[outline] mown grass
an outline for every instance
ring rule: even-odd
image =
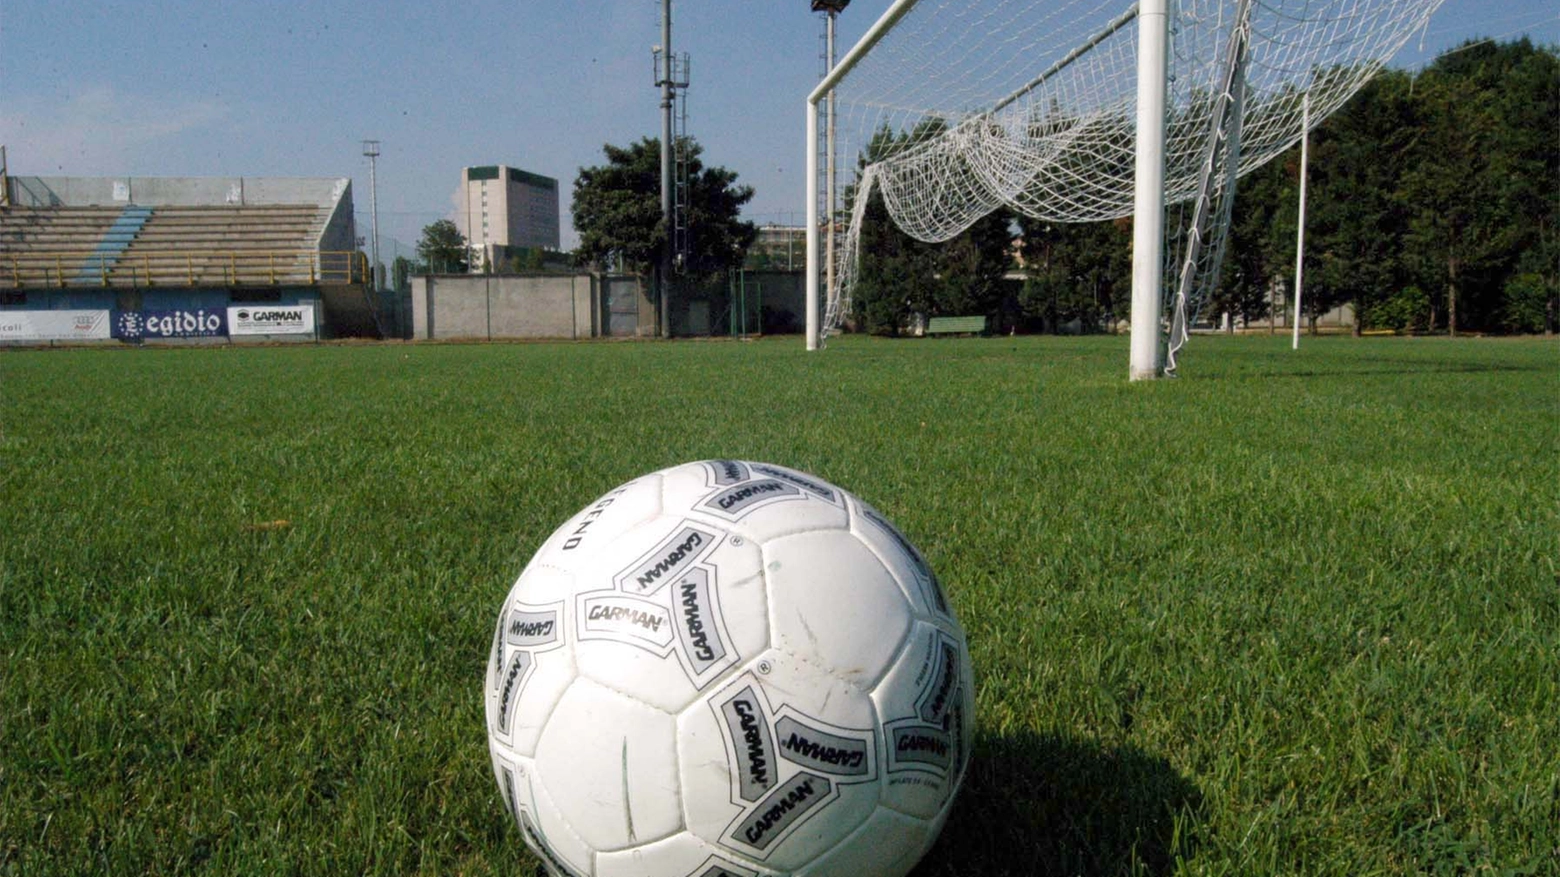
[[[647,470],[709,456],[767,459],[817,472],[885,509],[927,553],[970,633],[978,687],[977,759],[943,839],[916,874],[1560,873],[1560,347],[1548,341],[1310,340],[1295,354],[1283,338],[1196,339],[1179,382],[1127,384],[1125,338],[884,341],[849,338],[808,356],[798,342],[37,351],[0,354],[0,874],[531,873],[532,864],[498,802],[485,751],[480,688],[493,614],[525,560],[556,524],[603,490]]]

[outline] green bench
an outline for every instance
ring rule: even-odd
[[[987,323],[987,316],[959,316],[957,317],[933,317],[928,321],[925,331],[925,335],[956,334],[985,334]]]

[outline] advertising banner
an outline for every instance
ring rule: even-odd
[[[113,322],[113,337],[125,340],[134,340],[163,338],[222,337],[227,335],[226,315],[223,309],[197,309],[148,310],[124,310],[116,312]]]
[[[110,337],[109,310],[49,310],[45,311],[0,311],[0,341],[104,340]]]
[[[315,330],[314,305],[267,305],[263,306],[235,306],[227,308],[227,320],[230,334],[234,336],[249,335],[313,334]]]

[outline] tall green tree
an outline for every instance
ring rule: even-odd
[[[894,224],[879,188],[874,186],[868,194],[860,230],[857,271],[850,318],[857,330],[877,335],[896,336],[906,329],[913,314],[926,312],[930,308],[936,272],[935,258],[930,246],[914,239]],[[909,143],[909,138],[884,127],[876,131],[857,161],[858,172],[870,164],[885,159]],[[845,215],[850,214],[861,192],[857,184],[851,184],[844,193]]]
[[[1409,214],[1405,245],[1411,269],[1431,295],[1432,307],[1444,316],[1450,335],[1459,331],[1459,305],[1471,276],[1492,268],[1491,261],[1498,258],[1510,217],[1503,216],[1505,205],[1498,200],[1494,163],[1499,127],[1498,120],[1472,80],[1433,69],[1420,76],[1415,87],[1425,114],[1412,161],[1404,174],[1398,194]]]
[[[452,220],[441,219],[424,227],[416,249],[419,257],[434,273],[465,273],[468,269],[468,252],[465,239]]]
[[[964,315],[985,315],[995,320],[1003,310],[1004,277],[1013,266],[1013,217],[1006,209],[998,209],[977,220],[972,226],[937,248],[937,271],[941,282],[935,285],[929,315],[959,316]]]
[[[1023,327],[1048,332],[1059,331],[1062,326],[1076,321],[1083,332],[1094,332],[1106,321],[1126,317],[1130,299],[1131,223],[1129,219],[1086,223],[1058,223],[1026,217],[1018,219],[1022,240],[1020,250],[1025,266],[1026,279],[1018,295],[1017,310]]]
[[[668,233],[660,208],[660,140],[646,137],[625,148],[604,144],[605,164],[581,168],[574,184],[572,216],[581,241],[576,253],[582,261],[604,266],[621,262],[634,273],[648,274],[659,261]],[[707,275],[739,265],[757,233],[756,225],[740,220],[740,209],[753,198],[753,187],[738,184],[738,174],[723,167],[706,167],[702,160],[703,148],[691,138],[681,143],[687,154],[689,195],[688,208],[690,252],[682,270],[697,275]]]
[[[1292,150],[1247,174],[1238,181],[1228,232],[1225,260],[1219,285],[1206,305],[1209,312],[1231,314],[1231,329],[1238,320],[1247,324],[1268,318],[1273,311],[1274,286],[1293,271],[1295,238],[1295,204],[1297,193],[1298,150]]]
[[[1501,44],[1481,44],[1439,59],[1437,66],[1456,71],[1475,81],[1499,120],[1498,147],[1492,161],[1495,190],[1511,220],[1495,274],[1478,278],[1480,294],[1470,315],[1484,327],[1508,331],[1553,331],[1560,304],[1560,239],[1556,233],[1560,218],[1560,153],[1555,134],[1560,124],[1560,56],[1551,48],[1539,48],[1525,38]]]
[[[1402,250],[1408,217],[1396,196],[1421,129],[1412,103],[1412,77],[1401,71],[1385,71],[1372,80],[1313,136],[1307,240],[1306,309],[1314,331],[1317,317],[1343,302],[1354,302],[1356,334],[1374,321],[1375,313],[1391,300],[1403,278]]]

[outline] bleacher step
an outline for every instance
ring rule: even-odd
[[[99,240],[92,254],[84,260],[75,279],[80,284],[103,278],[113,270],[123,252],[128,248],[152,214],[153,208],[132,205],[125,208]]]

